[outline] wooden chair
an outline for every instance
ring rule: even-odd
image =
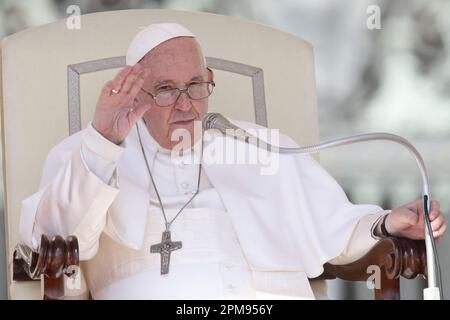
[[[79,270],[79,251],[77,238],[73,236],[64,239],[58,235],[50,241],[44,234],[41,239],[38,251],[34,251],[30,248],[22,244],[17,245],[13,255],[13,281],[19,282],[30,281],[43,281],[43,300],[58,300],[65,298],[65,287],[64,280],[68,277],[76,276],[76,270]]]
[[[373,247],[366,255],[350,264],[340,265],[324,264],[324,273],[320,277],[310,280],[341,279],[351,281],[367,281],[369,277],[368,269],[372,266],[378,266],[380,271],[378,276],[379,286],[374,286],[375,300],[400,300],[400,277],[412,279],[420,275],[426,276],[426,264],[425,247],[423,241],[415,241],[407,239],[390,237],[382,240]],[[79,255],[77,237],[71,236],[65,240],[59,236],[54,237],[50,242],[47,237],[42,236],[39,251],[35,252],[23,245],[18,245],[14,253],[13,274],[13,281],[27,281],[42,280],[44,289],[43,298],[47,300],[56,300],[64,298],[64,282],[68,277],[75,276],[79,266]]]
[[[29,279],[44,276],[45,298],[61,298],[61,279],[71,264],[78,265],[76,238],[57,237],[50,241],[43,238],[38,252],[34,253],[23,246],[15,247],[21,242],[19,234],[19,216],[22,200],[38,191],[43,164],[50,149],[61,140],[85,127],[92,118],[100,89],[125,63],[124,55],[131,40],[141,28],[151,23],[176,21],[184,25],[197,35],[203,47],[208,66],[214,70],[217,87],[210,99],[210,111],[223,113],[231,118],[255,122],[261,125],[279,129],[302,145],[319,143],[319,133],[315,84],[313,48],[309,43],[293,35],[256,23],[232,17],[203,13],[166,10],[125,10],[89,14],[81,17],[80,29],[70,29],[65,20],[29,29],[5,38],[1,46],[1,84],[0,88],[2,119],[4,206],[6,220],[9,297],[13,299],[41,298],[38,281],[21,281],[27,278],[21,270],[25,269]],[[325,266],[324,278],[337,277],[350,280],[364,280],[368,277],[365,271],[368,264],[378,264],[383,271],[382,285],[387,287],[376,296],[380,298],[398,298],[398,276],[410,277],[425,273],[422,245],[399,239],[387,239],[382,241],[365,257],[347,266]],[[272,44],[267,51],[267,43]]]

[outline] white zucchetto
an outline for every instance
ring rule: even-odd
[[[141,60],[147,53],[160,44],[168,40],[178,37],[196,37],[195,35],[182,25],[175,23],[159,23],[157,24],[151,24],[137,34],[131,42],[128,49],[126,57],[126,64],[132,66]]]

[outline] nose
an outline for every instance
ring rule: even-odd
[[[185,112],[190,110],[192,106],[191,104],[191,100],[188,95],[186,91],[181,91],[175,103],[175,108],[181,111],[183,111]]]

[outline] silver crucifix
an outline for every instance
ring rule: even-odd
[[[150,251],[152,253],[160,253],[161,257],[161,275],[169,273],[170,256],[172,251],[180,249],[182,246],[182,241],[177,241],[171,242],[171,235],[169,230],[163,231],[161,243],[155,244],[151,246]]]

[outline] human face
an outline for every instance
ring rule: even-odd
[[[179,37],[164,42],[152,50],[141,60],[140,64],[145,68],[149,68],[149,75],[142,88],[146,91],[154,95],[160,91],[175,88],[184,88],[190,84],[200,82],[213,81],[213,73],[205,65],[202,51],[198,43],[194,38],[184,37]],[[172,106],[166,107],[161,107],[156,104],[154,100],[143,91],[140,91],[136,98],[138,103],[148,103],[152,106],[143,116],[150,133],[160,146],[167,149],[171,149],[180,141],[172,141],[171,137],[174,130],[179,129],[187,130],[191,138],[191,146],[194,142],[194,136],[194,121],[200,121],[207,111],[208,107],[208,99],[194,100],[190,99],[186,92],[181,93],[177,100]]]

